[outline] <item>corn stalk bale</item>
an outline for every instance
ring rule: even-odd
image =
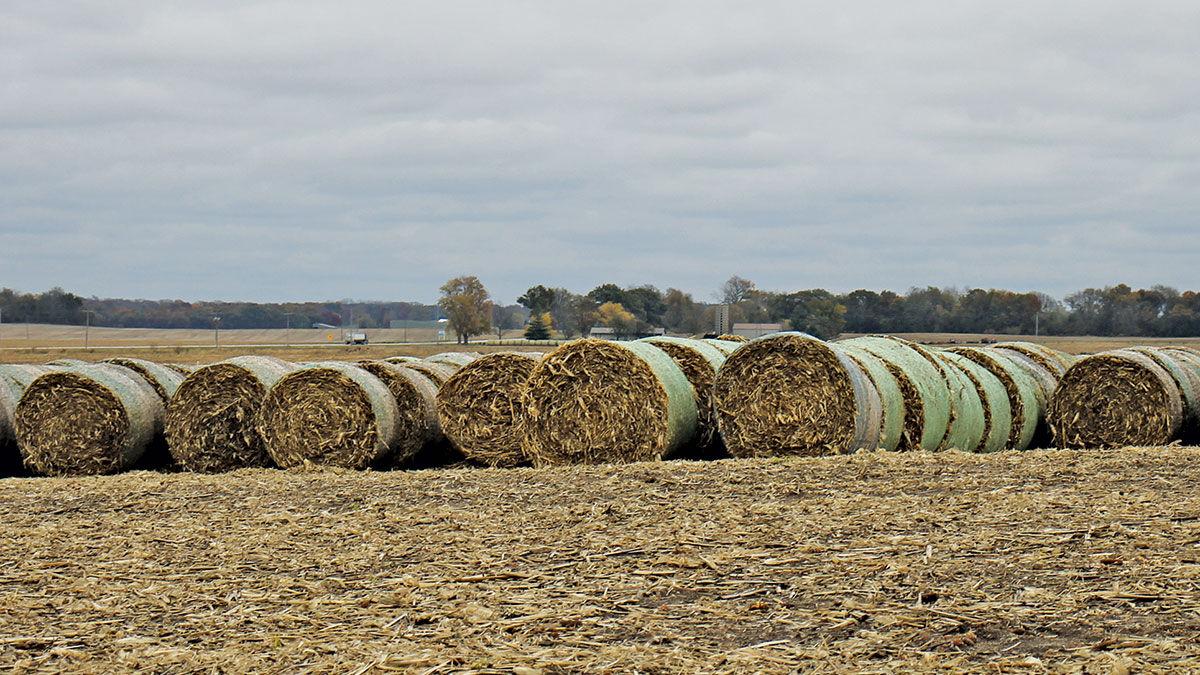
[[[185,377],[195,371],[200,366],[195,366],[191,365],[174,363],[161,364]]]
[[[998,343],[992,346],[993,349],[1008,350],[1017,352],[1025,355],[1053,373],[1059,379],[1078,359],[1076,357],[1040,344],[1020,341]]]
[[[438,419],[445,437],[468,459],[495,467],[516,466],[530,461],[522,449],[522,398],[527,381],[543,354],[527,352],[497,352],[482,356],[461,369],[438,390],[436,398]]]
[[[383,359],[383,361],[390,363],[397,364],[409,362],[418,362],[422,359],[412,356],[394,356]]]
[[[43,365],[54,367],[58,367],[62,368],[79,366],[94,365],[90,362],[85,360],[70,358],[61,358],[47,362]]]
[[[482,355],[477,352],[444,352],[427,357],[425,361],[433,363],[440,363],[452,366],[456,370],[469,364]]]
[[[1183,422],[1183,400],[1178,386],[1168,371],[1146,354],[1129,350],[1115,350],[1082,358],[1067,371],[1049,404],[1047,419],[1056,444],[1063,448],[1110,448],[1166,445],[1178,439]]]
[[[923,347],[899,338],[884,336],[866,336],[841,341],[835,344],[858,347],[882,359],[897,381],[903,395],[905,414],[904,432],[898,449],[907,451],[919,449],[933,451],[941,449],[949,431],[951,410],[948,377]]]
[[[1007,389],[1002,381],[990,371],[979,364],[959,354],[948,352],[935,352],[936,356],[961,371],[969,380],[980,405],[979,412],[982,417],[982,433],[974,452],[995,452],[1007,449],[1013,429],[1012,410]],[[971,414],[968,408],[964,414],[968,416]]]
[[[987,431],[987,424],[984,406],[975,383],[968,374],[955,364],[941,359],[937,352],[925,350],[933,359],[944,377],[950,394],[950,411],[947,433],[939,450],[959,450],[969,452],[977,452]]]
[[[112,358],[103,362],[121,366],[132,370],[145,380],[156,392],[166,406],[169,401],[185,378],[182,374],[166,365],[140,359],[126,358]]]
[[[457,372],[457,367],[444,363],[438,363],[422,360],[418,361],[406,362],[396,364],[402,367],[407,368],[425,377],[433,383],[435,387],[439,388],[451,377]]]
[[[397,437],[391,455],[392,462],[398,466],[417,455],[425,445],[443,442],[443,437],[436,410],[437,387],[426,377],[414,371],[386,361],[360,361],[357,365],[382,380],[397,403],[398,425]]]
[[[1189,352],[1157,347],[1132,347],[1131,351],[1143,353],[1151,358],[1169,373],[1179,389],[1184,407],[1184,435],[1191,439],[1197,429],[1200,416],[1200,357]]]
[[[904,396],[899,383],[884,361],[870,352],[855,346],[842,343],[837,343],[836,348],[853,359],[866,374],[877,391],[880,400],[882,417],[878,449],[893,451],[897,449],[902,439],[905,419]]]
[[[38,377],[26,389],[18,404],[14,421],[17,440],[25,466],[34,473],[56,476],[107,474],[130,467],[138,460],[161,429],[164,405],[153,388],[134,372],[119,366],[107,364],[89,364],[49,372]]]
[[[1040,386],[1026,370],[1011,360],[1002,352],[972,347],[958,347],[947,350],[969,359],[985,369],[998,379],[1004,388],[1008,398],[1011,421],[1011,430],[1006,446],[1011,449],[1022,450],[1029,448],[1040,425],[1044,420],[1045,405]]]
[[[169,451],[176,464],[189,471],[211,473],[229,471],[237,468],[270,466],[272,462],[256,426],[257,414],[268,391],[279,379],[297,367],[293,364],[272,357],[254,356],[240,356],[202,367],[186,377],[168,404],[164,425]]]
[[[10,386],[16,387],[15,398],[19,399],[25,388],[35,379],[41,375],[52,370],[62,369],[61,367],[29,364],[5,364],[0,366],[0,381],[8,382]]]
[[[712,399],[712,389],[717,372],[726,359],[726,354],[716,347],[700,340],[663,336],[655,336],[640,340],[650,343],[667,353],[681,369],[692,386],[696,402],[697,412],[697,424],[695,442],[697,449],[711,449],[719,440],[716,415]]]
[[[582,339],[563,345],[546,355],[531,373],[523,398],[524,415],[522,448],[536,466],[660,460],[678,452],[695,434],[697,413],[692,388],[683,372],[665,352],[651,344],[638,342],[620,343],[596,339]]]
[[[399,433],[399,413],[396,401],[388,387],[376,376],[353,364],[332,361],[306,364],[279,379],[270,389],[259,411],[258,426],[270,455],[280,467],[289,468],[310,464],[363,470],[385,460],[397,444]]]
[[[41,375],[52,370],[51,366],[15,364],[13,365],[0,365],[0,473],[7,475],[21,473],[23,466],[20,453],[17,445],[14,420],[17,404],[25,390],[32,381]]]
[[[727,356],[731,354],[745,342],[743,342],[715,339],[704,339],[703,342],[710,344],[718,349]]]
[[[737,334],[728,333],[726,334],[722,334],[717,336],[716,340],[737,343],[745,343],[750,341],[747,337]]]
[[[878,392],[864,368],[840,347],[803,333],[781,332],[752,340],[728,357],[718,373],[714,393],[720,431],[728,451],[738,457],[839,454],[878,447],[883,421],[883,409]]]

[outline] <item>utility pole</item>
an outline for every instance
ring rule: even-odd
[[[0,328],[2,328],[2,308],[0,308]],[[0,337],[2,337],[1,335]]]
[[[1039,336],[1040,328],[1040,311],[1035,313],[1035,337]]]
[[[89,343],[90,321],[91,317],[95,312],[92,310],[83,310],[85,317],[85,350],[89,349]]]
[[[212,321],[214,326],[214,346],[219,348],[219,324],[221,320],[221,317],[213,317]]]
[[[285,341],[286,345],[290,347],[291,343],[290,337],[291,321],[291,317],[295,313],[291,312],[287,312],[285,315],[286,321],[287,333],[285,333]]]

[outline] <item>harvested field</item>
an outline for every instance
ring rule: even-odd
[[[380,473],[244,470],[221,476],[135,472],[114,477],[0,480],[0,666],[39,671],[231,671],[442,672],[526,667],[551,672],[867,671],[1086,672],[1193,671],[1200,666],[1200,499],[1192,488],[1200,479],[1200,449],[1156,449],[1115,452],[1056,451],[981,455],[868,453],[847,457],[532,469]]]

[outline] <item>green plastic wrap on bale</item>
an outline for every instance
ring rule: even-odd
[[[1012,428],[1007,447],[1011,449],[1022,450],[1029,448],[1040,426],[1044,426],[1045,405],[1041,386],[1025,368],[1016,363],[1002,352],[974,347],[963,347],[950,350],[955,353],[961,354],[986,369],[999,379],[1007,391]]]
[[[954,449],[969,452],[976,452],[984,439],[986,424],[982,402],[975,385],[968,375],[954,364],[949,363],[928,351],[945,378],[950,395],[950,412],[947,433],[939,450],[947,450]]]
[[[1197,421],[1200,416],[1200,364],[1200,358],[1189,352],[1155,347],[1134,347],[1130,350],[1145,354],[1153,359],[1161,366],[1168,371],[1179,387],[1183,402],[1186,433],[1192,434],[1197,426]]]
[[[1078,361],[1078,357],[1054,349],[1041,344],[1021,341],[1009,341],[995,344],[991,348],[1010,350],[1022,353],[1049,369],[1059,380],[1074,363]]]
[[[898,382],[889,370],[883,360],[863,348],[846,343],[831,344],[854,360],[866,373],[877,391],[880,401],[882,418],[880,435],[877,448],[892,451],[897,449],[902,438],[905,412],[903,395]]]
[[[923,351],[919,346],[898,338],[883,336],[866,336],[847,340],[837,343],[860,347],[880,358],[892,367],[894,372],[902,373],[912,385],[917,396],[915,411],[906,404],[906,420],[920,414],[921,424],[920,438],[907,438],[909,448],[935,451],[941,448],[949,430],[950,416],[950,391],[945,375]]]
[[[962,355],[951,352],[942,352],[937,355],[946,360],[967,374],[975,388],[983,416],[985,432],[976,449],[979,452],[995,452],[1007,449],[1012,433],[1012,413],[1008,390],[1002,381],[988,369]]]
[[[723,352],[726,356],[730,355],[745,343],[726,340],[714,339],[704,339],[703,342],[710,344]]]
[[[692,385],[672,358],[665,352],[651,344],[638,342],[619,343],[649,365],[666,392],[669,400],[668,411],[668,424],[669,436],[665,447],[664,456],[669,456],[691,440],[695,434],[698,414]]]
[[[121,366],[129,369],[145,380],[153,388],[163,401],[164,405],[168,403],[186,377],[177,370],[165,365],[141,359],[123,358],[114,358],[103,361],[106,363]]]

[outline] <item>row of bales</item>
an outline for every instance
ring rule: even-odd
[[[486,466],[585,464],[691,458],[842,454],[861,450],[990,452],[1052,446],[1082,448],[1167,444],[1200,438],[1200,352],[1182,347],[1140,347],[1077,358],[1031,342],[934,349],[891,336],[869,336],[829,342],[799,333],[779,333],[747,342],[656,337],[629,343],[579,339],[550,352],[446,353],[424,359],[397,357],[380,361],[292,363],[269,357],[243,356],[196,368],[121,358],[99,363],[65,360],[39,366],[0,366],[0,471],[53,475],[104,474],[142,466],[212,473],[248,467],[334,466],[354,469],[424,467],[466,462]]]

